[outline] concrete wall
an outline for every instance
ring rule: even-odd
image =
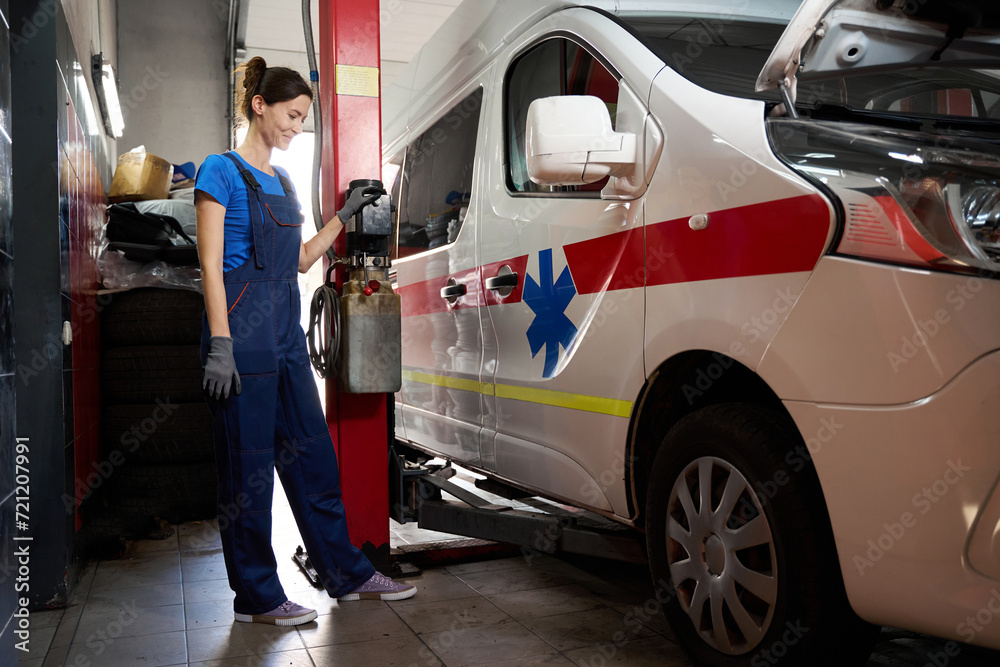
[[[118,0],[118,60],[119,90],[125,121],[125,131],[118,143],[120,153],[139,145],[175,164],[192,161],[198,166],[208,154],[221,152],[229,148],[228,96],[231,90],[225,59],[227,42],[228,2],[223,0]]]

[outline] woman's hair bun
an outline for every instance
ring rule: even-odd
[[[252,117],[251,103],[259,87],[267,67],[265,60],[259,56],[255,56],[237,68],[235,74],[242,77],[242,85],[238,90],[236,107],[248,122]]]
[[[243,70],[243,86],[248,92],[252,92],[256,87],[267,68],[265,60],[259,56],[255,56],[248,62],[240,66],[239,70]]]
[[[268,67],[263,57],[255,56],[237,68],[236,74],[242,76],[242,85],[237,87],[237,96],[236,107],[247,121],[253,121],[252,99],[259,94],[268,105],[294,99],[299,96],[304,95],[313,98],[312,88],[297,71],[286,67]]]

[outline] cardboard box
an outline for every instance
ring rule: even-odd
[[[141,150],[134,150],[120,156],[113,178],[109,194],[109,200],[114,203],[168,198],[173,172],[172,164],[159,157]]]

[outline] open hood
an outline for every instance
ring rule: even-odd
[[[793,102],[797,82],[841,75],[849,70],[879,71],[926,66],[958,66],[976,68],[1000,68],[1000,3],[995,0],[805,0],[793,17],[771,54],[756,83],[757,92],[773,89],[784,82]]]

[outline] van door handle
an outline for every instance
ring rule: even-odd
[[[446,286],[441,289],[440,292],[441,297],[453,303],[461,296],[464,296],[467,292],[467,288],[465,284],[458,283],[454,278],[449,278]]]
[[[497,291],[506,288],[512,288],[518,286],[518,274],[506,268],[511,272],[503,273],[499,273],[496,276],[485,279],[485,287],[490,290]]]

